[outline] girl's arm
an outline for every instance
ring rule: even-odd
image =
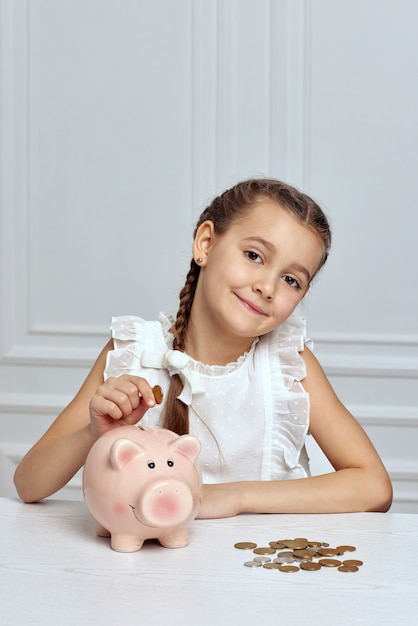
[[[277,481],[250,481],[216,485],[205,485],[199,517],[224,517],[244,512],[271,513],[328,513],[366,511],[388,511],[392,501],[392,486],[388,475],[376,451],[364,430],[338,399],[317,360],[306,347],[302,354],[307,366],[307,375],[303,382],[305,390],[310,393],[310,432],[336,471],[332,473],[300,479]]]
[[[107,352],[113,348],[113,344],[110,340],[101,353],[76,396],[60,414],[39,441],[29,450],[16,469],[14,480],[18,495],[26,502],[34,502],[51,495],[65,485],[83,465],[90,449],[99,436],[111,428],[138,422],[148,408],[156,404],[150,385],[142,378],[125,375],[118,378],[111,378],[104,383],[103,376]]]

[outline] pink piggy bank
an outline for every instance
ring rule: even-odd
[[[192,435],[180,436],[166,429],[137,426],[124,426],[108,431],[97,440],[88,454],[83,471],[83,489],[86,505],[97,524],[96,530],[98,535],[111,537],[111,546],[115,551],[130,552],[140,550],[145,540],[155,538],[165,547],[185,547],[189,542],[188,524],[196,517],[200,505],[201,477],[195,463],[200,451],[200,441]]]

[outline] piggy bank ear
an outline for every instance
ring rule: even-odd
[[[128,439],[122,438],[115,441],[112,445],[110,451],[110,461],[113,468],[117,470],[121,469],[134,458],[142,456],[145,454],[144,448],[137,443]]]
[[[174,452],[180,453],[187,458],[193,463],[194,463],[201,450],[201,445],[199,440],[195,437],[191,435],[183,435],[169,444],[169,448]]]

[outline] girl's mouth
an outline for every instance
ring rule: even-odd
[[[254,313],[258,315],[266,315],[266,314],[262,309],[243,298],[235,294],[239,301],[249,310]]]

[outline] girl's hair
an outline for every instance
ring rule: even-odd
[[[324,252],[317,272],[323,266],[327,259],[331,243],[331,230],[325,214],[313,199],[289,185],[274,179],[250,179],[237,184],[217,197],[213,201],[201,214],[194,232],[194,237],[198,228],[203,222],[210,220],[214,226],[215,234],[223,235],[236,220],[246,215],[257,202],[268,200],[276,204],[290,213],[319,236],[323,243]],[[184,351],[187,331],[192,305],[201,267],[192,259],[190,268],[186,278],[186,282],[179,295],[179,307],[174,325],[173,349]],[[178,374],[172,376],[169,391],[167,396],[165,414],[163,426],[181,435],[188,433],[189,427],[188,407],[178,399],[184,386]]]

